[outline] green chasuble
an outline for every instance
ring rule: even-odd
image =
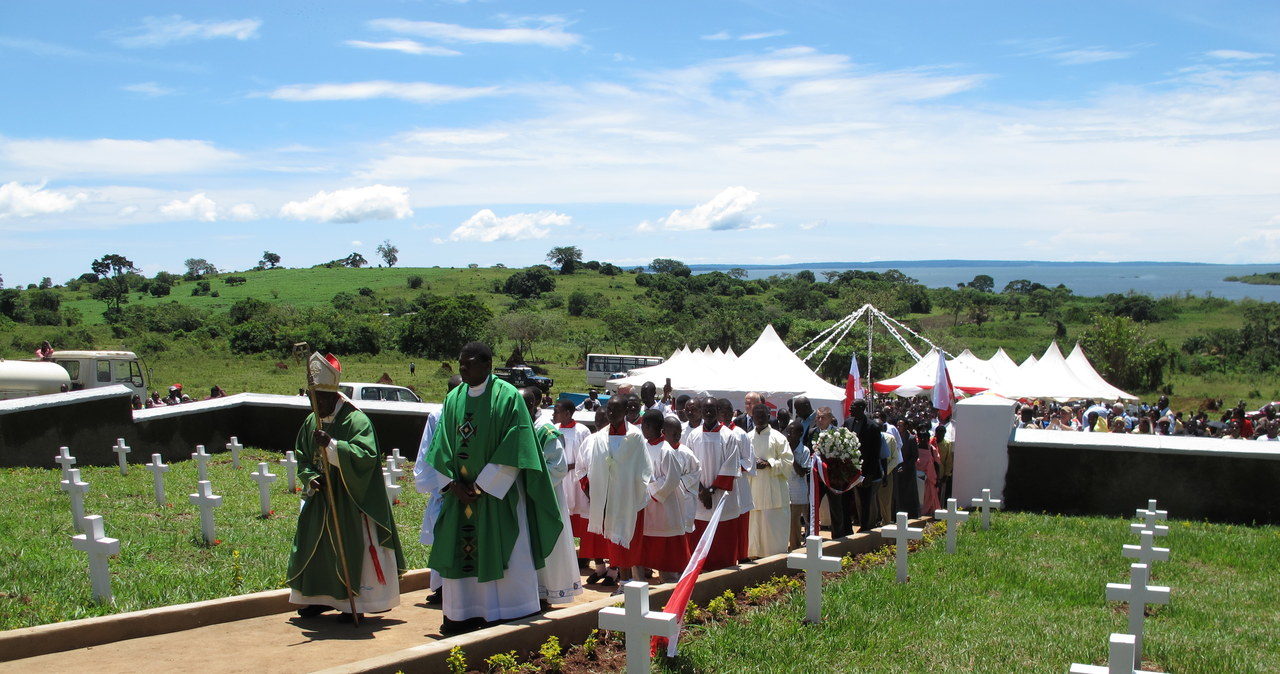
[[[342,542],[353,586],[359,585],[363,564],[370,559],[369,547],[371,542],[395,551],[396,569],[382,569],[385,576],[404,574],[405,564],[383,479],[381,457],[372,423],[365,414],[344,401],[332,421],[323,427],[335,444],[340,463],[330,467],[327,479],[332,486]],[[306,596],[326,595],[345,600],[348,594],[342,580],[342,569],[332,528],[332,521],[325,489],[308,496],[300,514],[288,571],[288,585]],[[312,413],[307,417],[298,433],[295,445],[299,479],[304,486],[322,473],[321,449],[314,444],[315,417]],[[361,513],[368,515],[370,526],[367,531]]]
[[[543,567],[564,526],[540,446],[537,442],[524,400],[513,385],[490,376],[485,393],[476,397],[468,396],[469,386],[457,386],[446,397],[439,423],[426,457],[434,469],[457,483],[471,485],[488,463],[519,468],[517,483],[524,487],[531,554],[536,569]],[[444,494],[428,565],[446,579],[474,578],[483,583],[503,578],[518,535],[517,509],[520,497],[515,483],[501,500],[484,492],[475,503],[463,505],[451,489]]]

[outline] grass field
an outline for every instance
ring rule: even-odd
[[[188,502],[188,494],[196,492],[196,464],[191,461],[174,462],[166,476],[167,506],[159,508],[154,500],[152,474],[141,465],[131,465],[127,476],[121,476],[118,468],[82,467],[81,479],[91,485],[85,499],[86,514],[103,515],[106,536],[121,540],[121,553],[110,562],[115,608],[93,604],[87,573],[87,556],[72,547],[70,537],[74,534],[69,497],[59,489],[60,470],[24,468],[0,471],[0,612],[0,630],[210,599],[283,587],[301,496],[288,493],[280,454],[245,449],[241,454],[241,469],[232,469],[230,453],[218,453],[208,467],[214,493],[223,496],[222,506],[214,510],[217,546],[202,545],[199,510]],[[411,473],[406,473],[394,515],[409,568],[425,568],[428,549],[417,542],[426,497],[413,490]],[[257,485],[249,476],[260,461],[268,461],[279,478],[272,486],[272,517],[261,519]],[[149,457],[134,456],[133,461],[150,462]]]
[[[1024,513],[995,513],[990,531],[981,531],[976,515],[963,526],[956,555],[947,555],[940,540],[910,557],[910,583],[897,585],[893,563],[848,576],[824,587],[824,622],[804,626],[803,590],[792,593],[787,600],[696,631],[691,639],[681,641],[679,657],[665,666],[663,672],[1066,672],[1071,662],[1105,664],[1109,633],[1126,631],[1127,616],[1125,604],[1105,601],[1105,583],[1128,583],[1129,559],[1121,557],[1121,545],[1138,543],[1124,519],[1078,518]],[[1171,587],[1171,605],[1147,607],[1144,655],[1149,664],[1161,671],[1185,673],[1280,672],[1280,589],[1275,582],[1275,561],[1280,554],[1280,528],[1236,526],[1171,520],[1171,534],[1156,544],[1171,549],[1171,561],[1154,563],[1152,584]]]

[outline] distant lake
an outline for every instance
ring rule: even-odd
[[[1132,291],[1157,298],[1188,293],[1198,296],[1211,296],[1234,300],[1248,298],[1266,301],[1280,301],[1280,285],[1257,285],[1222,281],[1226,276],[1240,276],[1280,270],[1280,265],[1228,265],[1181,263],[1089,263],[978,261],[893,261],[889,262],[796,264],[777,266],[717,265],[689,265],[696,274],[716,270],[725,271],[736,266],[746,269],[748,278],[763,278],[777,274],[793,274],[802,269],[809,269],[822,281],[822,272],[853,269],[881,272],[894,268],[930,287],[954,287],[958,283],[967,283],[979,274],[991,275],[997,293],[1010,281],[1025,279],[1052,287],[1062,283],[1078,296],[1099,296]]]

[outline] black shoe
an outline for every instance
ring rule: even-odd
[[[592,585],[600,581],[604,577],[594,572],[588,575],[585,581],[587,585]]]
[[[344,623],[351,623],[358,619],[358,620],[363,621],[364,617],[362,613],[357,613],[353,614],[348,612],[342,612],[337,617],[337,622]],[[352,618],[354,614],[355,618]]]
[[[441,636],[454,636],[471,632],[481,629],[487,626],[486,620],[479,617],[458,621],[444,617],[440,630]]]
[[[616,580],[612,577],[607,575],[600,579],[600,585],[604,587],[612,587],[618,584]]]
[[[425,603],[428,605],[442,605],[442,590],[437,589],[426,597]]]
[[[308,605],[298,610],[297,613],[301,618],[311,618],[316,617],[332,609],[328,606],[322,605]]]

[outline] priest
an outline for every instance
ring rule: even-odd
[[[446,397],[439,424],[425,458],[438,474],[436,487],[444,494],[439,515],[433,528],[435,537],[428,564],[442,576],[443,635],[453,635],[482,628],[493,622],[524,617],[540,610],[537,573],[559,539],[563,524],[543,454],[537,446],[526,404],[512,385],[492,376],[492,350],[481,342],[465,344],[459,356],[458,371],[465,385],[452,390]]]
[[[368,417],[339,392],[341,365],[335,356],[315,354],[311,356],[307,369],[314,412],[305,419],[294,443],[300,481],[308,488],[299,518],[287,575],[291,603],[305,605],[297,613],[307,619],[331,610],[342,611],[340,621],[358,621],[363,613],[385,612],[400,604],[398,579],[406,567],[383,481],[381,458],[374,429]]]

